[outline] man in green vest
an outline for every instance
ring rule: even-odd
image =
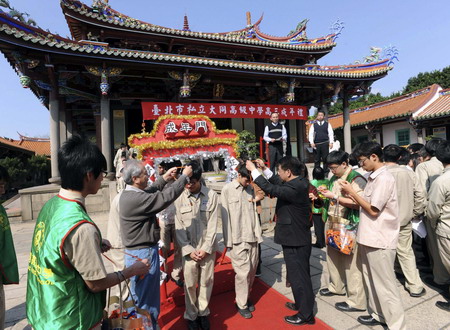
[[[356,241],[353,251],[349,256],[327,245],[327,264],[329,276],[329,283],[327,288],[323,288],[319,290],[319,294],[326,297],[337,295],[342,296],[347,295],[346,301],[336,303],[335,307],[339,310],[346,312],[358,312],[366,310],[366,298],[361,269],[357,261],[357,248]],[[333,151],[327,157],[326,162],[333,175],[329,183],[328,189],[321,192],[327,198],[324,209],[323,218],[327,223],[326,228],[330,226],[332,221],[337,219],[329,216],[336,215],[349,220],[351,225],[356,228],[359,222],[359,205],[342,192],[340,184],[336,181],[340,180],[349,182],[357,193],[362,195],[367,182],[365,178],[355,171],[349,165],[349,154],[343,151]]]
[[[4,329],[5,319],[5,297],[3,285],[14,284],[19,284],[19,279],[17,261],[10,226],[6,211],[0,203],[0,250],[1,251],[0,262],[0,329]],[[6,185],[9,180],[9,175],[7,171],[4,167],[0,166],[0,196],[4,194]]]
[[[28,270],[28,278],[26,308],[27,318],[34,329],[100,329],[105,303],[105,293],[107,288],[114,286],[128,278],[146,274],[150,268],[147,260],[138,261],[122,271],[107,274],[101,254],[109,249],[110,245],[108,241],[102,239],[100,231],[85,210],[85,197],[98,192],[105,173],[106,161],[98,147],[80,136],[74,136],[66,141],[58,153],[58,166],[61,178],[61,189],[58,195],[49,200],[44,206],[39,214],[34,232]]]

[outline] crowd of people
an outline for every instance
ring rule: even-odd
[[[312,286],[309,261],[312,248],[326,248],[329,284],[318,291],[321,296],[342,296],[344,301],[334,304],[339,311],[368,313],[357,318],[364,325],[386,325],[391,329],[407,329],[395,273],[401,272],[405,279],[405,288],[412,297],[420,297],[427,293],[419,273],[414,248],[418,246],[424,263],[429,262],[435,284],[450,285],[450,142],[440,139],[432,139],[424,146],[415,144],[406,149],[396,145],[381,146],[375,142],[365,142],[357,145],[350,155],[343,151],[332,151],[325,158],[324,167],[331,172],[328,176],[323,167],[315,166],[310,181],[306,165],[295,157],[283,156],[271,170],[262,159],[241,161],[237,168],[237,178],[225,185],[219,195],[205,185],[200,164],[194,160],[182,166],[178,163],[160,163],[156,181],[148,185],[149,174],[143,162],[124,154],[123,164],[117,162],[124,185],[112,202],[106,241],[86,210],[84,198],[97,192],[105,175],[106,161],[99,148],[80,136],[73,136],[64,143],[58,154],[58,165],[61,176],[61,191],[44,205],[36,222],[29,264],[26,309],[28,321],[35,329],[60,328],[101,328],[106,290],[122,283],[118,294],[124,299],[132,299],[137,307],[147,311],[153,329],[157,329],[160,310],[160,247],[164,259],[168,258],[173,246],[174,262],[171,270],[163,263],[167,279],[184,289],[185,301],[184,317],[188,329],[209,329],[209,302],[212,294],[220,218],[222,223],[223,240],[235,273],[235,307],[240,316],[248,320],[257,307],[251,300],[252,284],[261,271],[261,241],[260,202],[266,195],[276,199],[274,242],[281,245],[287,272],[287,284],[292,289],[294,300],[284,306],[294,314],[284,317],[284,321],[292,325],[314,324],[315,297]],[[2,220],[2,243],[7,254],[2,260],[2,284],[17,283],[17,268],[10,230],[4,210],[0,209]],[[268,133],[271,143],[283,140],[283,128],[276,119]],[[114,263],[114,272],[107,273],[102,255],[107,250]],[[440,300],[435,306],[450,312],[450,302]],[[0,167],[0,188],[4,187],[7,175]],[[354,239],[338,245],[331,243],[354,234]],[[317,241],[312,245],[311,225]],[[328,132],[326,124],[321,133]]]

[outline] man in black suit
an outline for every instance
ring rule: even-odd
[[[311,203],[309,197],[309,184],[308,179],[304,177],[305,165],[294,157],[287,156],[280,159],[278,167],[278,175],[274,177],[271,170],[266,167],[262,160],[256,160],[258,167],[263,168],[263,174],[270,180],[267,181],[256,168],[254,163],[247,161],[246,166],[251,173],[255,183],[267,194],[277,198],[276,211],[275,242],[282,245],[287,271],[287,279],[291,285],[294,297],[295,303],[287,302],[286,307],[298,313],[284,318],[287,323],[296,325],[315,324],[313,309],[315,301],[310,274],[311,236],[310,230],[311,226]]]

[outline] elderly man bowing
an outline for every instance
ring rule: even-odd
[[[167,207],[175,201],[183,191],[188,179],[192,174],[192,170],[190,166],[185,167],[180,177],[167,189],[161,191],[168,181],[172,181],[178,168],[171,168],[147,190],[148,176],[144,163],[133,159],[127,161],[123,173],[123,178],[127,185],[120,198],[119,204],[123,243],[126,249],[125,265],[127,266],[135,261],[131,255],[143,259],[148,259],[151,264],[149,272],[144,278],[135,277],[131,278],[131,291],[137,306],[148,311],[151,315],[153,328],[157,329],[157,321],[160,309],[160,271],[158,245],[160,238],[160,229],[156,218],[156,214]]]

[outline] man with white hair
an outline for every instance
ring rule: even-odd
[[[191,166],[186,166],[181,175],[169,188],[162,191],[167,182],[173,180],[177,170],[176,167],[169,169],[162,177],[158,178],[152,186],[147,189],[148,175],[143,162],[133,159],[126,162],[123,173],[124,180],[127,185],[120,198],[119,207],[123,243],[126,249],[125,265],[133,264],[134,258],[147,259],[151,262],[149,273],[143,278],[134,277],[130,279],[131,285],[131,294],[135,297],[137,306],[148,311],[152,319],[153,328],[157,329],[157,321],[160,309],[160,269],[158,247],[158,242],[160,238],[160,229],[155,215],[174,202],[183,191],[185,184],[189,182],[189,178],[192,174]]]

